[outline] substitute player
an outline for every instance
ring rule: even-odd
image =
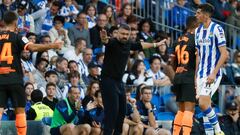
[[[193,118],[195,103],[195,99],[196,93],[194,81],[195,73],[196,61],[196,57],[195,53],[196,51],[195,47],[194,34],[195,30],[198,26],[198,24],[197,20],[195,16],[191,16],[187,18],[186,27],[186,33],[177,39],[179,40],[174,48],[175,50],[174,58],[176,67],[176,73],[174,79],[174,84],[173,88],[176,93],[177,98],[176,99],[179,104],[179,110],[176,115],[175,117],[173,129],[173,135],[179,135],[181,128],[183,129],[183,135],[190,135],[191,130],[192,128]]]
[[[0,32],[0,118],[2,117],[3,109],[6,106],[8,98],[11,98],[14,108],[15,106],[16,120],[17,135],[26,135],[27,126],[26,121],[25,109],[26,100],[25,91],[23,87],[23,74],[21,64],[21,55],[22,50],[26,49],[32,51],[44,51],[48,49],[60,49],[63,43],[64,42],[58,42],[51,44],[44,44],[46,45],[38,44],[34,44],[28,41],[27,37],[22,37],[16,33],[17,23],[18,17],[16,13],[11,11],[6,11],[3,18],[5,25],[4,30]]]
[[[221,130],[218,121],[217,117],[214,111],[211,107],[211,97],[216,91],[219,86],[222,77],[222,73],[220,67],[223,65],[227,58],[226,41],[224,31],[222,27],[211,20],[211,16],[214,10],[213,6],[209,4],[203,4],[198,7],[196,14],[198,21],[201,25],[195,30],[195,42],[198,54],[198,59],[199,61],[197,73],[197,97],[199,97],[199,105],[203,113],[204,117],[204,125],[206,134],[213,134],[213,129],[212,132],[210,127],[209,129],[209,123],[213,127],[216,135],[221,135],[225,134]]]

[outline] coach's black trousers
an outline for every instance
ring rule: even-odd
[[[103,134],[106,135],[112,135],[113,130],[114,131],[114,135],[120,135],[122,132],[123,121],[124,121],[126,110],[126,99],[124,86],[122,82],[121,81],[117,81],[111,78],[105,77],[103,77],[101,83],[101,90],[104,108],[104,132]]]

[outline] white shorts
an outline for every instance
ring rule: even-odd
[[[207,85],[207,77],[201,78],[197,78],[197,96],[203,95],[204,96],[210,96],[212,97],[214,93],[215,93],[219,86],[222,78],[222,76],[218,76],[220,77],[217,77],[213,83],[209,85]]]

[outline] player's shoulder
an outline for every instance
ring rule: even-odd
[[[223,32],[224,31],[222,26],[216,23],[214,23],[215,27],[214,28],[214,32]]]

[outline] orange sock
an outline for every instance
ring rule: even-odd
[[[185,114],[181,111],[178,111],[176,115],[174,120],[173,135],[179,135],[180,131],[181,131],[182,123],[183,114]]]
[[[184,115],[182,121],[183,131],[183,135],[190,135],[192,129],[193,117],[193,113],[189,111],[184,111]]]
[[[27,131],[27,128],[26,117],[25,113],[21,113],[23,114],[16,114],[16,122],[15,122],[17,130],[17,134],[20,135],[26,135]]]

